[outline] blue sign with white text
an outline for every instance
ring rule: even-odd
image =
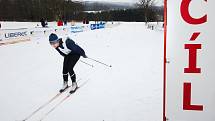
[[[73,26],[72,25],[71,30],[72,33],[83,32],[83,28],[79,26]]]
[[[90,26],[91,30],[100,29],[105,28],[105,23],[101,22],[98,24],[91,24]]]

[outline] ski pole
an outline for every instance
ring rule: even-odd
[[[95,67],[93,65],[88,63],[81,60],[80,59],[81,62],[91,67]]]
[[[107,66],[108,67],[112,67],[112,66],[104,63],[100,61],[96,60],[92,58],[86,57],[89,59],[101,64]]]

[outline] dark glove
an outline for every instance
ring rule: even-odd
[[[83,58],[88,58],[84,53]]]

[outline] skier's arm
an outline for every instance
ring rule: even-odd
[[[87,57],[84,50],[78,45],[76,44],[75,43],[72,39],[67,38],[66,43],[67,47],[74,53],[80,54],[82,57],[87,58]]]

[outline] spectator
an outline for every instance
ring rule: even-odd
[[[60,20],[57,22],[57,26],[63,26],[63,22],[64,21]]]
[[[67,20],[64,20],[64,26],[67,26]]]
[[[40,20],[41,24],[42,27],[46,27],[46,24],[44,19],[43,18]]]

